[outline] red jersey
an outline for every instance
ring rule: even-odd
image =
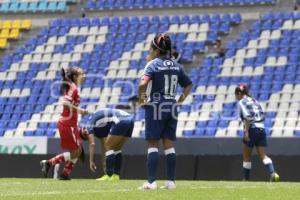
[[[78,118],[78,114],[76,110],[74,110],[68,106],[64,106],[63,109],[63,111],[59,120],[59,122],[60,122],[66,125],[73,126],[77,126]],[[79,93],[78,95],[78,90],[76,84],[72,83],[71,82],[69,90],[66,92],[65,93],[63,97],[63,101],[68,102],[75,106],[79,106],[80,100]]]

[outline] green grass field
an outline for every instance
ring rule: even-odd
[[[170,191],[159,189],[155,191],[140,191],[136,189],[144,182],[141,180],[124,180],[117,182],[98,182],[94,180],[80,179],[74,179],[70,181],[60,181],[49,179],[10,179],[2,178],[0,181],[0,200],[20,199],[23,200],[35,199],[40,200],[55,199],[68,200],[107,199],[114,200],[123,199],[130,200],[137,199],[142,200],[151,199],[156,200],[161,199],[180,200],[185,199],[190,200],[194,199],[205,200],[287,200],[295,200],[300,198],[300,183],[291,183],[245,182],[211,181],[177,181],[177,189]],[[163,184],[163,181],[158,181],[159,186]]]

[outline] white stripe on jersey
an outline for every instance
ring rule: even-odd
[[[239,106],[242,112],[242,116],[247,119],[250,117],[250,114],[247,109],[242,102],[242,100],[239,101]]]
[[[106,126],[106,124],[110,122],[114,122],[116,124],[120,122],[120,120],[115,116],[111,117],[108,117],[97,120],[95,124],[96,127],[102,127]]]
[[[150,93],[151,95],[152,87],[152,81],[151,79],[148,83],[146,91],[147,101],[148,102],[152,101],[151,100]]]

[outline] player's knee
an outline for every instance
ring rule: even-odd
[[[244,157],[243,160],[245,162],[250,162],[251,160],[251,158],[249,157]]]
[[[105,149],[108,150],[113,150],[113,146],[114,146],[112,142],[105,142]]]
[[[164,145],[164,149],[168,149],[173,148],[173,142],[170,140],[164,140],[163,145]]]
[[[82,151],[82,149],[80,148],[77,149],[71,152],[71,159],[74,159],[79,157]]]
[[[168,149],[173,148],[173,143],[165,143],[164,145],[164,149]]]
[[[262,160],[262,162],[266,165],[273,163],[272,162],[271,158],[270,158],[267,156],[265,156]]]
[[[158,141],[154,140],[148,140],[148,148],[158,148]]]

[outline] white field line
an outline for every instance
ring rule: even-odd
[[[14,193],[5,193],[7,194],[0,193],[0,197],[17,196],[28,196],[45,195],[54,195],[71,194],[77,194],[94,193],[107,193],[128,192],[133,191],[138,189],[116,189],[114,190],[94,190],[76,191],[54,191],[36,192],[32,192],[16,193],[14,192],[18,192],[16,191],[10,191]]]

